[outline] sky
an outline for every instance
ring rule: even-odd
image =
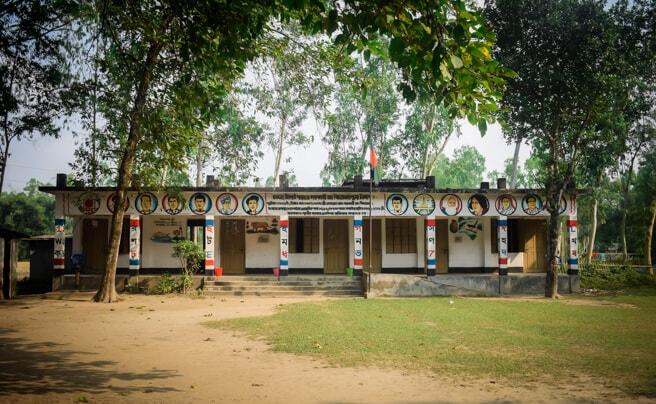
[[[75,148],[75,139],[72,132],[75,128],[64,129],[59,139],[38,137],[33,140],[24,140],[12,143],[10,150],[11,155],[8,161],[4,191],[21,191],[30,178],[36,178],[42,182],[54,184],[57,173],[70,173],[69,163],[73,161],[73,155]],[[515,145],[508,145],[504,139],[499,125],[490,125],[485,136],[481,138],[480,131],[465,121],[461,121],[462,136],[450,140],[444,153],[451,158],[455,149],[465,145],[474,146],[487,159],[484,180],[488,180],[486,173],[494,170],[503,171],[504,160],[512,157]],[[319,136],[315,134],[315,142],[307,148],[290,148],[287,155],[292,157],[292,162],[283,166],[283,170],[293,169],[300,186],[321,186],[320,172],[327,159],[328,153]],[[264,179],[272,175],[274,164],[273,154],[269,149],[259,164],[255,176]],[[530,156],[530,147],[524,144],[520,150],[520,165]],[[303,129],[314,133],[318,130],[314,122],[306,122]]]

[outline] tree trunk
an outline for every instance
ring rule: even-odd
[[[284,146],[284,142],[286,131],[286,116],[281,117],[280,133],[276,155],[275,165],[274,169],[273,178],[273,186],[276,187],[278,186],[278,177],[280,169],[282,158]]]
[[[556,260],[555,260],[559,237],[559,221],[558,204],[556,208],[550,211],[550,217],[548,227],[548,239],[546,259],[548,265],[546,278],[545,293],[545,297],[556,298],[558,291],[558,276]]]
[[[626,212],[628,199],[628,193],[625,193],[623,197],[622,209],[621,213],[620,232],[622,243],[622,258],[624,263],[627,263],[628,259],[628,249],[626,235],[626,220],[627,216]]]
[[[650,275],[654,275],[654,273],[651,255],[652,245],[652,240],[654,227],[656,220],[656,199],[654,199],[651,204],[650,208],[651,216],[651,220],[650,224],[647,229],[647,233],[645,239],[645,244],[644,249],[645,253],[645,265],[647,265]]]
[[[202,187],[203,185],[202,170],[203,166],[202,145],[200,146],[196,158],[196,186],[198,187]]]
[[[514,155],[513,157],[512,174],[511,176],[509,188],[512,189],[516,188],[517,168],[518,164],[519,154],[521,143],[521,139],[518,139],[515,145]]]
[[[117,192],[117,202],[111,220],[109,251],[105,264],[104,272],[99,289],[93,298],[94,301],[108,303],[117,301],[118,297],[115,286],[116,268],[122,229],[123,217],[127,207],[125,201],[126,192],[131,183],[131,171],[141,133],[141,125],[148,91],[150,87],[153,67],[156,63],[162,45],[158,42],[150,43],[150,48],[143,66],[135,97],[135,101],[130,116],[128,138],[118,171]]]
[[[0,164],[0,196],[2,193],[6,168],[9,156],[9,149],[10,139],[5,133],[5,146],[3,151],[2,149],[2,154]]]
[[[586,256],[586,261],[588,265],[591,262],[594,249],[596,236],[597,226],[598,204],[598,200],[596,195],[593,200],[593,207],[592,211],[590,229],[590,233],[588,245],[588,250]]]

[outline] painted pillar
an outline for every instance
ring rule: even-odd
[[[59,269],[61,270],[65,269],[65,219],[64,214],[65,194],[61,193],[57,193],[55,196],[55,226],[53,262],[53,267],[55,270]]]
[[[129,267],[131,274],[133,271],[135,275],[139,275],[140,263],[140,232],[141,234],[140,225],[141,221],[139,215],[130,215],[130,234],[129,241],[130,239],[129,248]]]
[[[215,268],[214,259],[215,240],[214,217],[213,215],[206,215],[205,218],[205,273],[206,276],[212,276]]]
[[[353,220],[354,248],[354,258],[353,262],[354,274],[356,276],[362,276],[363,272],[363,220],[361,215],[356,215]]]
[[[436,272],[437,259],[436,250],[436,241],[437,237],[436,230],[436,220],[434,215],[432,216],[426,217],[425,221],[426,233],[426,258],[427,276],[435,276]]]
[[[577,203],[575,195],[570,195],[568,210],[569,217],[567,223],[568,227],[569,243],[568,272],[571,275],[578,275],[579,271],[578,264],[578,250],[577,227]]]
[[[508,223],[507,216],[499,216],[497,221],[498,243],[498,275],[508,275]]]
[[[279,267],[279,271],[280,276],[287,276],[289,271],[289,220],[287,215],[281,215],[279,220],[280,238],[280,248]]]

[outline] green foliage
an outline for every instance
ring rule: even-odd
[[[5,170],[11,142],[36,135],[49,136],[59,136],[60,127],[56,122],[73,104],[69,88],[69,66],[66,56],[71,44],[69,40],[71,21],[77,11],[77,2],[65,0],[55,1],[27,0],[0,2],[0,85],[0,165],[0,193],[2,192]]]
[[[613,291],[624,290],[628,288],[645,287],[656,288],[656,276],[648,274],[645,270],[636,269],[630,266],[622,265],[605,265],[593,262],[580,270],[581,288]]]
[[[472,146],[462,146],[454,151],[454,156],[451,158],[441,155],[437,160],[433,173],[436,179],[438,188],[474,188],[478,189],[483,178],[483,174],[485,169],[485,157]]]
[[[516,172],[516,179],[515,184],[516,188],[536,189],[541,187],[541,178],[543,170],[539,158],[531,155],[524,163],[523,167],[518,164]],[[504,161],[504,169],[502,173],[495,170],[488,172],[487,176],[491,184],[496,184],[496,178],[506,178],[509,182],[512,175],[513,158],[509,158]]]
[[[178,292],[182,289],[182,284],[179,278],[173,277],[169,274],[165,272],[158,280],[154,289],[155,294],[168,294]]]
[[[6,192],[0,195],[0,224],[10,228],[27,234],[31,236],[38,235],[50,234],[54,232],[54,214],[55,200],[54,196],[38,191],[38,186],[43,185],[33,178],[28,183],[22,192]]]
[[[179,258],[183,273],[194,274],[199,268],[200,262],[204,257],[204,252],[201,246],[190,240],[182,240],[174,243],[172,257]]]

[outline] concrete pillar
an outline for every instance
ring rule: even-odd
[[[363,221],[361,215],[355,215],[353,221],[354,252],[353,265],[354,271],[354,275],[358,276],[362,276],[363,268]],[[370,238],[372,233],[370,231]]]
[[[569,246],[568,269],[568,275],[578,275],[579,271],[578,266],[578,251],[577,228],[577,219],[576,214],[570,214],[567,222],[569,238]]]
[[[215,263],[214,256],[215,242],[214,215],[205,215],[205,276],[212,276],[214,271]]]
[[[56,270],[65,270],[65,219],[62,215],[61,217],[55,217],[55,228],[54,245],[53,268]]]
[[[497,221],[498,243],[498,271],[499,275],[508,275],[508,233],[507,235],[508,227],[507,216],[499,216]]]
[[[287,215],[280,215],[279,221],[280,239],[280,251],[279,264],[280,276],[287,276],[289,272],[289,220]]]
[[[436,230],[436,220],[434,215],[426,217],[425,221],[426,235],[426,269],[427,276],[435,276],[436,270],[437,261],[436,246],[437,237]],[[445,237],[447,235],[442,235]]]
[[[141,220],[139,215],[130,215],[130,224],[129,263],[130,275],[134,275],[138,276],[140,267],[140,246]]]

